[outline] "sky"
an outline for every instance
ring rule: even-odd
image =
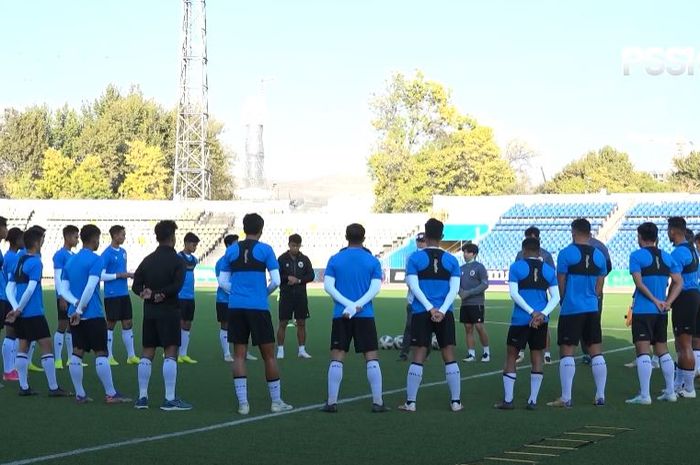
[[[630,47],[687,47],[700,56],[697,1],[668,1],[454,0],[294,0],[208,0],[207,9],[209,107],[211,116],[225,124],[224,139],[243,160],[245,124],[250,118],[251,101],[260,100],[260,81],[264,79],[264,119],[265,171],[270,180],[295,181],[336,174],[366,175],[366,160],[375,141],[369,106],[370,97],[383,91],[392,72],[412,73],[418,69],[451,89],[453,101],[462,112],[491,127],[502,148],[510,139],[520,138],[539,154],[532,170],[541,181],[540,166],[548,178],[568,162],[606,144],[628,152],[639,169],[664,172],[679,149],[687,151],[700,145],[700,59],[694,63],[694,75],[648,75],[643,64],[632,62],[629,75],[623,75],[623,50]],[[180,0],[0,0],[0,43],[4,44],[0,72],[0,108],[38,104],[78,106],[99,96],[110,82],[125,91],[137,84],[146,96],[168,107],[175,107],[178,96],[182,9]]]

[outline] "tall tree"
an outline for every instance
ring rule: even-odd
[[[674,169],[670,177],[671,184],[678,190],[685,192],[700,192],[700,152],[696,151],[692,151],[688,155],[675,157],[673,160]]]
[[[103,161],[96,155],[87,155],[73,172],[71,176],[71,183],[72,189],[69,195],[71,197],[85,199],[103,199],[112,198],[113,194],[110,185],[108,175],[104,167]]]
[[[130,143],[126,158],[126,163],[129,170],[123,182],[119,188],[119,193],[122,198],[147,200],[168,198],[168,180],[172,178],[172,174],[167,167],[162,150],[157,146],[148,146],[144,141],[135,141]]]
[[[35,182],[37,193],[40,198],[50,199],[69,198],[75,197],[73,193],[76,187],[73,183],[72,175],[75,169],[75,162],[61,153],[60,151],[51,148],[46,150],[43,160],[42,169],[42,177]]]
[[[46,107],[34,106],[22,111],[10,108],[4,110],[0,123],[0,174],[5,176],[16,177],[26,173],[35,178],[40,176],[44,151],[49,147],[50,131],[49,112]]]
[[[516,176],[516,180],[515,189],[513,193],[518,194],[523,194],[531,192],[532,188],[529,176],[529,171],[532,167],[532,162],[538,155],[525,141],[518,139],[512,139],[506,146],[504,153],[504,157],[508,162],[514,171]]]

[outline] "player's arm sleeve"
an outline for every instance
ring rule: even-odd
[[[655,297],[644,283],[643,278],[640,272],[633,272],[632,277],[637,291],[640,292],[652,302],[657,300]]]
[[[168,297],[175,297],[178,295],[184,284],[186,272],[184,263],[182,260],[178,260],[176,268],[174,271],[173,280],[170,284],[159,290],[152,290],[156,293],[161,293]]]
[[[286,267],[283,266],[283,261],[282,259],[283,255],[281,255],[281,256],[277,258],[278,266],[280,273],[281,280],[283,280],[286,282],[289,275],[287,271]]]
[[[35,280],[29,280],[27,287],[20,300],[17,304],[16,310],[22,312],[28,303],[37,287],[39,281]]]
[[[370,283],[370,286],[367,292],[359,299],[354,303],[356,307],[363,307],[373,299],[380,292],[381,286],[381,278],[377,279],[378,278],[373,278]]]
[[[517,282],[509,281],[509,290],[510,296],[514,303],[524,310],[529,314],[532,314],[534,311],[528,303],[524,299],[519,292],[519,286]]]
[[[217,279],[219,287],[225,291],[229,295],[231,291],[231,272],[227,271],[221,271]]]
[[[7,300],[11,305],[14,310],[18,307],[18,303],[16,299],[16,282],[12,281],[8,281],[6,288],[6,296]]]
[[[307,284],[314,281],[315,277],[315,273],[313,269],[312,263],[308,257],[305,257],[305,261],[306,265],[301,281],[302,284]]]
[[[456,298],[459,291],[460,280],[460,276],[451,276],[449,283],[449,290],[447,295],[443,303],[439,309],[440,312],[444,314],[451,308]]]
[[[144,290],[144,285],[143,268],[142,269],[143,261],[137,268],[134,273],[134,276],[132,284],[132,292],[138,295]]]
[[[550,297],[548,302],[546,306],[542,311],[545,316],[549,316],[555,309],[558,304],[559,304],[560,298],[558,286],[555,284],[550,286],[549,291]]]
[[[426,311],[429,311],[435,307],[432,304],[427,298],[420,287],[419,282],[418,276],[414,274],[406,275],[406,282],[409,289],[413,294],[415,299],[422,304]]]
[[[69,280],[63,276],[59,286],[59,295],[69,303],[72,305],[76,305],[78,303],[78,299],[74,296],[70,290]]]
[[[267,287],[267,291],[268,295],[275,291],[279,287],[281,282],[280,271],[279,269],[273,269],[269,270],[270,278],[270,282]]]
[[[81,313],[84,308],[86,308],[100,280],[100,276],[90,275],[86,285],[81,296],[80,300],[77,305],[76,311]]]
[[[324,289],[327,294],[335,301],[339,303],[345,307],[349,307],[353,306],[353,302],[349,299],[344,296],[339,292],[335,286],[335,277],[327,275],[324,278]]]
[[[61,279],[62,273],[62,269],[60,268],[54,268],[54,286],[57,292],[60,296]]]
[[[103,281],[112,281],[117,279],[117,274],[115,273],[107,273],[105,269],[101,272],[100,279]]]
[[[480,283],[472,290],[471,294],[480,294],[486,291],[489,287],[489,283],[488,274],[484,266],[480,266],[478,270],[480,281]]]

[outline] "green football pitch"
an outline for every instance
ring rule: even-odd
[[[289,413],[269,414],[269,399],[261,361],[249,362],[249,397],[252,409],[249,417],[238,417],[229,366],[222,359],[215,316],[213,291],[200,290],[189,355],[200,361],[198,365],[179,365],[177,394],[195,406],[190,412],[164,412],[157,409],[163,395],[160,355],[156,359],[150,384],[151,410],[137,411],[130,405],[104,405],[91,354],[86,357],[85,389],[97,401],[79,406],[72,399],[18,398],[14,383],[7,383],[0,393],[3,440],[0,449],[0,464],[60,463],[73,464],[255,464],[259,465],[360,464],[454,464],[479,463],[660,464],[700,463],[700,454],[695,449],[700,400],[680,400],[675,405],[656,402],[650,406],[628,406],[623,401],[638,391],[637,371],[623,366],[634,358],[629,329],[623,324],[629,296],[607,295],[603,323],[608,369],[607,406],[593,407],[593,382],[589,367],[578,365],[574,386],[574,409],[556,410],[544,405],[559,395],[558,364],[547,365],[537,411],[523,409],[529,393],[529,362],[527,356],[517,374],[515,411],[496,411],[491,406],[502,397],[501,371],[511,305],[505,293],[488,294],[487,327],[491,340],[492,362],[461,363],[463,412],[450,413],[443,365],[436,353],[427,362],[416,414],[408,414],[394,409],[403,402],[407,363],[397,361],[397,350],[380,351],[386,401],[393,411],[379,415],[370,413],[369,388],[361,355],[351,354],[345,364],[339,413],[333,415],[317,412],[325,398],[330,324],[330,300],[318,290],[312,291],[307,347],[314,359],[297,359],[295,329],[287,329],[287,358],[279,362],[284,400],[297,408]],[[375,301],[379,334],[397,335],[402,332],[405,318],[405,292],[383,291]],[[128,366],[118,329],[113,347],[122,365],[113,368],[116,388],[128,396],[137,396],[136,366]],[[43,373],[30,373],[30,384],[45,395],[47,387]],[[51,291],[45,291],[51,327],[56,328]],[[664,383],[658,369],[653,371],[652,390],[657,393]],[[72,387],[67,369],[59,372],[59,382],[66,390]],[[460,325],[457,335],[460,360],[465,352],[464,333]],[[136,316],[137,348],[140,341],[140,321]],[[486,457],[506,457],[509,461],[494,461]]]

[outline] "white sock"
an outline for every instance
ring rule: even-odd
[[[328,395],[327,404],[330,405],[336,404],[338,400],[339,391],[341,383],[343,376],[343,362],[332,360],[329,366],[328,373]]]
[[[490,351],[489,346],[483,346],[483,354],[485,355],[489,355],[490,357]]]
[[[247,391],[247,377],[235,377],[234,380],[234,385],[235,393],[239,403],[239,405],[248,404]]]
[[[166,357],[164,361],[162,369],[165,387],[165,400],[170,401],[175,400],[175,394],[177,374],[177,362],[174,358]]]
[[[36,343],[36,341],[32,341],[29,346],[29,350],[27,354],[28,359],[30,364],[32,363],[34,351],[35,351]]]
[[[181,330],[181,343],[179,351],[179,355],[182,356],[187,356],[189,342],[190,336],[190,331],[185,330]]]
[[[143,357],[140,360],[138,367],[138,376],[139,394],[139,398],[148,398],[148,391],[149,383],[151,375],[152,367],[152,363],[150,359]]]
[[[85,397],[86,395],[83,385],[83,372],[82,359],[75,355],[70,355],[69,369],[70,375],[77,397]]]
[[[528,400],[528,403],[536,404],[537,402],[539,392],[543,379],[543,373],[539,372],[531,372],[530,382],[531,384],[530,396]]]
[[[695,369],[690,370],[681,370],[682,372],[684,381],[683,381],[685,392],[692,392],[696,389],[694,387]]]
[[[16,356],[15,362],[15,366],[18,372],[19,382],[20,388],[24,390],[29,389],[28,380],[28,364],[29,366],[28,354],[20,352],[18,352]]]
[[[95,367],[97,375],[101,382],[104,388],[106,396],[112,396],[116,395],[116,391],[114,387],[113,382],[111,368],[108,361],[107,357],[103,356],[98,356],[100,357],[96,357],[95,363]]]
[[[55,363],[55,359],[53,354],[48,354],[41,357],[41,364],[44,370],[48,384],[50,390],[58,389],[58,385],[56,377]]]
[[[572,394],[572,387],[576,369],[575,362],[573,356],[565,356],[561,358],[559,370],[560,374],[560,380],[562,389],[562,393],[561,397],[563,401],[567,401],[571,400]]]
[[[305,345],[300,345],[298,349],[299,354],[300,353],[304,353],[306,352],[305,349]]]
[[[683,376],[682,371],[676,362],[674,365],[674,390],[678,390],[683,386],[684,380]]]
[[[55,360],[62,360],[62,350],[64,342],[64,333],[57,331],[54,335],[53,341],[54,345],[54,354]],[[73,354],[68,354],[69,358]]]
[[[700,350],[693,350],[695,359],[695,366],[696,372],[700,372]]]
[[[112,330],[108,330],[107,333],[107,342],[108,356],[110,359],[113,358],[113,335],[114,331]]]
[[[64,335],[64,346],[66,350],[67,356],[70,357],[73,353],[72,333],[70,331],[66,331]]]
[[[226,330],[220,329],[219,337],[222,350],[224,357],[228,357],[231,355],[230,352],[230,347],[228,341],[228,331]]]
[[[510,373],[503,373],[502,380],[503,378],[504,392],[504,402],[512,402],[514,394],[514,386],[516,379],[516,372]]]
[[[422,380],[423,370],[423,364],[412,363],[409,367],[407,378],[407,402],[415,402],[417,398],[417,394]]]
[[[279,357],[283,357],[284,355],[284,347],[282,346],[278,346],[277,351],[277,356]]]
[[[605,399],[605,391],[607,376],[607,367],[606,362],[603,355],[601,354],[592,357],[591,364],[592,371],[596,388],[596,399]],[[649,361],[650,364],[650,358]]]
[[[14,350],[14,340],[5,337],[4,341],[3,339],[2,349],[3,369],[4,373],[8,373],[12,372],[15,368],[15,364],[14,359],[15,359]]]
[[[272,402],[274,403],[281,402],[281,383],[279,377],[278,379],[272,380],[267,382],[270,396]]]
[[[659,362],[660,366],[665,382],[666,386],[665,391],[669,394],[674,392],[674,363],[672,358],[668,352],[659,357]]]
[[[379,405],[383,405],[382,390],[382,375],[379,363],[377,360],[371,360],[366,363],[367,378],[370,385],[373,401],[373,403]]]
[[[451,397],[451,402],[460,402],[461,396],[461,386],[460,371],[458,363],[455,360],[454,362],[445,363],[445,374]]]
[[[551,353],[549,351],[545,351],[545,352],[544,356],[546,357],[550,357],[551,359]]]
[[[133,329],[122,329],[122,339],[126,349],[128,358],[132,358],[135,357]]]
[[[650,398],[650,384],[652,372],[651,357],[647,354],[642,354],[637,357],[637,370],[640,386],[640,396],[644,398]]]
[[[468,349],[468,354],[472,356],[475,356],[475,349],[470,349],[472,348]]]

